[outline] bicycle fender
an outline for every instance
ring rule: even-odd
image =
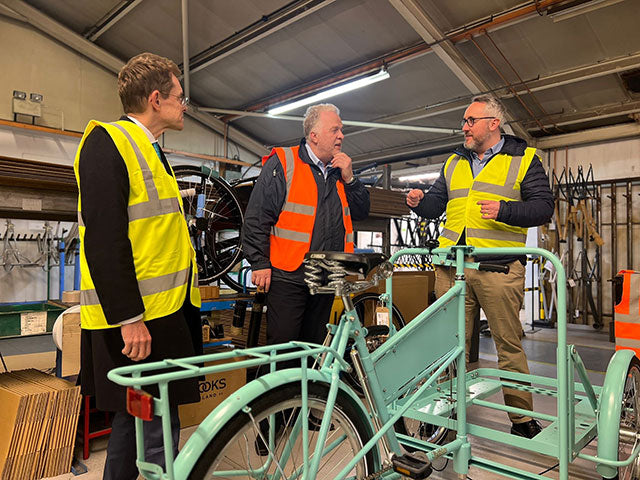
[[[629,366],[634,355],[633,350],[623,349],[615,352],[608,365],[598,404],[597,427],[597,457],[609,460],[618,460],[618,446],[619,428],[622,404],[622,396]],[[609,478],[617,474],[617,468],[598,463],[596,470],[603,476]]]
[[[182,479],[187,478],[196,463],[210,442],[226,424],[229,420],[246,406],[261,395],[270,390],[289,383],[301,382],[301,375],[299,369],[286,369],[262,376],[242,387],[226,399],[207,416],[194,432],[180,451],[174,465],[175,479]],[[340,381],[339,388],[348,395],[353,402],[359,409],[371,432],[375,432],[375,430],[368,411],[358,396],[344,382]],[[331,383],[331,375],[309,369],[307,375],[309,382]]]

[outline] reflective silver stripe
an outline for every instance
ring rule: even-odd
[[[153,278],[146,279],[138,281],[139,289],[142,297],[167,291],[181,286],[187,284],[187,279],[190,269],[188,268],[179,271]],[[95,289],[81,290],[81,305],[97,305],[100,303],[97,293]]]
[[[112,125],[121,131],[125,136],[131,145],[133,149],[139,164],[147,191],[147,194],[150,202],[157,201],[159,200],[159,195],[153,179],[152,173],[144,156],[136,143],[125,128],[114,122],[109,124]]]
[[[456,241],[459,237],[459,234],[452,230],[447,228],[443,228],[441,233],[440,235],[445,238],[452,241]]]
[[[271,234],[279,238],[306,243],[310,243],[310,234],[281,228],[273,226],[271,230]]]
[[[136,143],[124,127],[116,123],[109,123],[122,132],[131,145],[133,149],[139,164],[147,192],[148,201],[137,204],[131,205],[128,208],[129,221],[140,220],[138,219],[148,218],[180,211],[179,201],[175,198],[160,199],[158,191],[154,181],[153,176],[147,161]]]
[[[128,208],[129,221],[139,220],[140,219],[153,217],[165,214],[168,214],[180,211],[179,205],[176,198],[168,198],[152,202],[143,202],[138,204],[130,205]]]
[[[640,349],[640,340],[622,338],[620,337],[616,337],[616,346],[631,348]]]
[[[523,157],[512,157],[508,173],[504,185],[498,185],[479,181],[475,181],[473,185],[473,190],[488,193],[499,195],[517,201],[521,200],[521,194],[519,189],[514,189],[518,176],[519,171],[522,163]]]
[[[315,207],[308,205],[301,204],[287,201],[284,205],[282,211],[312,216],[315,215]]]
[[[344,216],[350,216],[350,210],[349,206],[345,206],[347,207],[344,207]]]
[[[81,305],[97,305],[100,303],[95,288],[90,290],[81,290],[80,301]]]
[[[289,194],[291,187],[293,177],[295,168],[295,162],[293,152],[291,148],[283,148],[284,154],[285,154],[286,166],[285,176],[286,180],[286,198],[288,199]]]
[[[450,162],[448,167],[447,167],[445,176],[447,187],[450,189],[451,180],[453,175],[453,171],[454,171],[461,157],[459,155],[455,155],[455,156]]]
[[[182,270],[153,278],[145,279],[138,282],[141,295],[145,296],[162,292],[187,284],[190,267]]]
[[[448,200],[451,200],[459,198],[466,198],[468,195],[469,191],[468,187],[463,189],[449,190],[448,193]]]
[[[467,237],[471,237],[483,239],[505,241],[525,243],[527,234],[498,230],[478,229],[472,228],[467,228]]]
[[[349,242],[353,243],[354,239],[354,234],[352,233],[348,233],[350,234],[346,234],[346,242],[349,243]]]

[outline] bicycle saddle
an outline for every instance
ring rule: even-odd
[[[318,251],[316,252],[308,252],[305,256],[305,262],[316,260],[322,261],[337,262],[346,270],[350,273],[356,274],[360,273],[366,277],[373,269],[387,260],[386,255],[379,253],[362,253],[358,254],[352,253]]]

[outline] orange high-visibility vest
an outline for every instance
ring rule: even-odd
[[[285,174],[286,186],[285,201],[276,224],[271,228],[270,243],[270,259],[272,266],[285,271],[294,271],[303,263],[305,253],[309,252],[317,208],[318,198],[317,186],[311,167],[300,159],[298,146],[289,148],[275,147],[268,156],[263,157],[263,164],[275,153],[280,161]],[[343,182],[336,182],[337,192],[341,202],[343,222],[345,230],[344,252],[354,252],[354,237],[350,213]]]
[[[615,307],[615,324],[616,350],[623,349],[630,349],[634,351],[636,356],[640,358],[640,272],[629,270],[621,270],[618,275],[623,275],[623,292],[621,300]]]

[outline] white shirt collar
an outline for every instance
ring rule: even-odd
[[[157,142],[157,140],[153,135],[148,128],[135,118],[127,115],[128,118],[142,129],[152,144]]]
[[[305,142],[305,146],[311,160],[319,167],[323,174],[326,180],[327,177],[328,171],[329,168],[316,156],[316,155],[312,150],[309,145],[309,144]]]

